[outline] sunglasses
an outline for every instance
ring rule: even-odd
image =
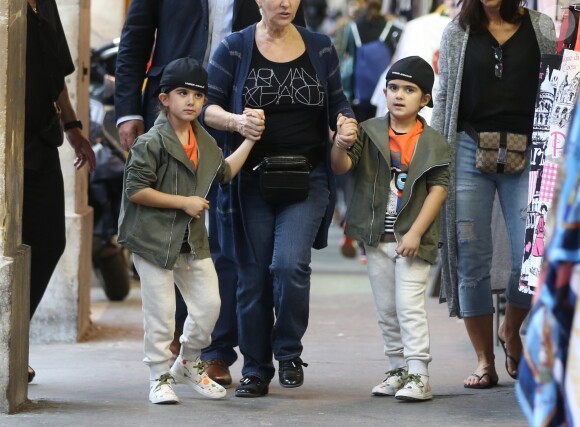
[[[495,73],[495,77],[499,79],[502,79],[503,71],[503,64],[502,60],[503,58],[503,54],[501,46],[496,46],[498,47],[491,47],[494,51],[494,58],[496,62],[494,67]]]

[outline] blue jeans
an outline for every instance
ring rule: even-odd
[[[239,348],[244,358],[242,376],[255,376],[268,383],[273,377],[275,371],[272,360],[272,353],[278,361],[290,360],[301,355],[303,347],[301,341],[308,325],[311,267],[311,249],[325,213],[329,200],[329,187],[325,166],[321,164],[310,174],[310,191],[307,200],[288,205],[274,206],[265,201],[260,195],[258,175],[242,171],[239,178],[242,190],[241,203],[248,236],[256,257],[256,262],[239,266],[238,299]]]
[[[212,333],[212,341],[210,345],[202,350],[201,360],[206,360],[215,358],[224,360],[230,367],[238,358],[235,348],[238,343],[236,304],[237,282],[237,268],[234,262],[222,254],[217,234],[219,228],[216,226],[217,186],[213,185],[206,198],[210,201],[210,208],[207,212],[209,223],[209,242],[211,254],[218,275],[221,304],[220,312],[218,320]]]
[[[494,311],[491,290],[490,273],[492,262],[492,237],[491,222],[494,199],[497,190],[501,207],[506,223],[511,249],[512,268],[506,291],[507,300],[518,307],[529,308],[531,301],[531,295],[519,292],[518,288],[523,252],[528,194],[529,161],[525,170],[519,174],[490,174],[480,172],[475,166],[476,142],[463,131],[457,134],[456,167],[456,211],[459,296],[461,316],[468,317],[492,314]]]

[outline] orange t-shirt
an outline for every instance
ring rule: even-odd
[[[392,165],[400,167],[400,165],[404,165],[404,170],[408,170],[415,148],[415,147],[420,135],[423,131],[423,126],[421,121],[417,120],[415,124],[411,130],[404,134],[396,134],[390,126],[389,129],[389,139],[392,161]]]
[[[189,135],[188,144],[183,146],[186,153],[188,157],[192,162],[196,170],[197,169],[198,163],[198,152],[197,141],[191,125],[190,124],[189,131]]]
[[[388,131],[391,156],[391,181],[389,185],[389,191],[387,207],[385,215],[385,226],[384,230],[387,234],[394,232],[394,224],[399,212],[401,199],[406,181],[410,163],[412,159],[418,139],[423,131],[423,125],[418,119],[416,123],[410,131],[404,134],[396,134],[390,126]]]

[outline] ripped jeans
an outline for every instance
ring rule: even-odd
[[[526,211],[528,196],[529,160],[526,169],[520,174],[490,174],[480,172],[475,166],[475,158],[476,142],[464,132],[458,132],[457,137],[456,162],[456,212],[459,297],[461,316],[468,317],[492,314],[494,310],[491,290],[490,273],[492,262],[492,235],[491,224],[494,199],[497,191],[508,231],[511,250],[512,267],[506,293],[506,299],[515,306],[529,309],[531,302],[531,295],[522,293],[518,289],[524,245]]]

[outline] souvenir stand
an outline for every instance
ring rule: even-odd
[[[580,376],[580,312],[575,310],[580,289],[580,192],[580,111],[577,106],[578,90],[580,83],[580,34],[579,28],[580,4],[563,5],[559,0],[556,17],[561,13],[557,54],[542,56],[532,139],[529,201],[520,286],[520,291],[534,294],[534,303],[530,314],[516,388],[522,409],[532,426],[580,425],[580,384],[577,380]]]
[[[579,296],[580,290],[580,120],[580,108],[575,108],[564,151],[559,166],[556,195],[554,202],[552,237],[546,253],[529,321],[522,360],[519,366],[518,382],[516,388],[520,404],[531,426],[580,426],[580,420],[580,311]]]

